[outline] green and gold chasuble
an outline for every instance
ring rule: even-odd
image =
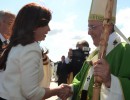
[[[110,66],[111,74],[112,74],[117,77],[119,78],[122,88],[122,89],[124,96],[125,100],[130,100],[130,94],[129,96],[130,90],[130,45],[125,43],[121,43],[119,44],[112,50],[111,51],[106,57],[106,59],[108,62]],[[91,66],[87,61],[85,61],[80,72],[76,75],[74,79],[72,85],[73,83],[74,88],[74,92],[72,100],[80,100],[81,93],[85,82],[86,76],[87,78],[88,71]],[[93,88],[94,78],[92,75],[92,77],[89,84],[88,91],[88,100],[91,100],[92,98]],[[96,55],[96,51],[95,50],[91,55],[90,53],[89,59],[94,58],[92,57]]]

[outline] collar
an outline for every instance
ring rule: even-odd
[[[108,42],[107,50],[106,51],[106,55],[115,47],[120,43],[121,43],[121,39],[119,35],[115,32],[111,33],[113,34],[110,34]]]

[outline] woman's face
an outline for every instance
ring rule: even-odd
[[[46,35],[48,32],[49,30],[50,32],[50,28],[47,24],[46,26],[40,27],[39,27],[36,29],[35,29],[34,33],[35,41],[40,41],[45,40]]]

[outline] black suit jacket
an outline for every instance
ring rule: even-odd
[[[0,38],[0,55],[3,50],[2,49],[2,42]]]
[[[67,66],[65,62],[63,63],[60,61],[58,64],[57,69],[58,81],[58,85],[60,85],[62,83],[67,83],[67,79],[68,71]]]
[[[0,38],[0,49],[2,49],[2,42]]]

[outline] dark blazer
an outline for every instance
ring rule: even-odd
[[[67,83],[67,80],[68,70],[67,66],[65,62],[63,64],[60,60],[60,62],[58,62],[57,70],[58,80],[58,85],[60,85],[62,83]]]
[[[2,47],[2,42],[0,38],[0,54],[1,54],[3,50]]]
[[[0,49],[2,49],[2,42],[0,38]]]
[[[5,48],[8,44],[7,41],[2,42],[0,38],[0,54],[4,49],[2,47],[4,44]]]

